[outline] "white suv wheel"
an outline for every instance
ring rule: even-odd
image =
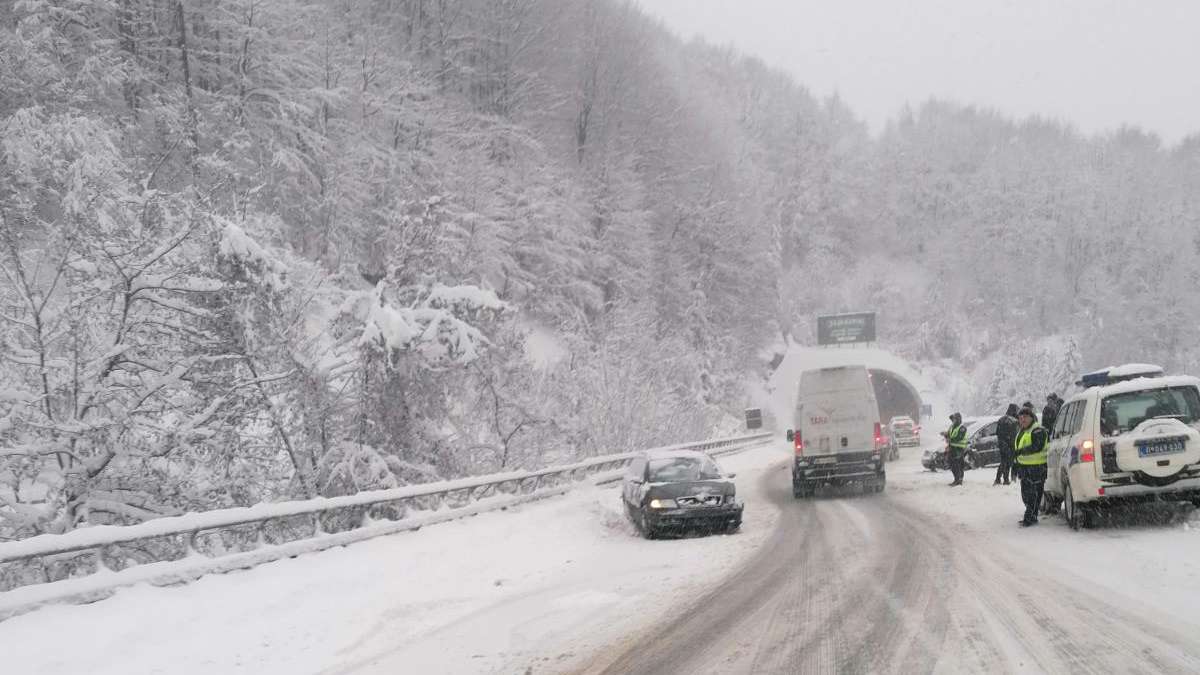
[[[1073,493],[1069,483],[1064,483],[1064,491],[1063,512],[1069,526],[1074,530],[1079,530],[1079,524],[1078,510],[1073,498]]]
[[[1090,529],[1098,526],[1098,515],[1096,511],[1079,506],[1073,499],[1073,493],[1069,482],[1064,482],[1064,494],[1063,511],[1068,523],[1073,530],[1077,530],[1081,528]]]

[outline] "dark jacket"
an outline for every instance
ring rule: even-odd
[[[998,445],[1001,450],[1006,450],[1011,453],[1013,450],[1019,426],[1017,419],[1011,415],[1006,415],[998,421],[996,434],[997,434]]]
[[[1042,419],[1041,423],[1044,428],[1048,430],[1052,430],[1055,424],[1058,412],[1058,407],[1053,403],[1048,403],[1044,408],[1042,412]]]

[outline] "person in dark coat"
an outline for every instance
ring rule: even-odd
[[[1005,414],[997,423],[997,437],[1000,462],[997,471],[994,485],[1004,484],[1009,485],[1013,472],[1014,452],[1014,445],[1019,426],[1017,418],[1018,408],[1016,404],[1010,404]]]
[[[947,432],[941,432],[947,443],[946,449],[949,466],[954,478],[953,482],[949,484],[951,487],[963,485],[963,481],[965,465],[965,454],[968,444],[966,428],[962,421],[961,413],[955,412],[950,416],[951,426]]]
[[[1060,404],[1057,394],[1052,393],[1047,396],[1047,402],[1042,412],[1042,427],[1046,429],[1048,434],[1052,432],[1056,421]]]
[[[1047,461],[1046,448],[1048,440],[1048,431],[1038,424],[1036,415],[1032,408],[1023,408],[1018,412],[1019,429],[1015,445],[1016,463],[1020,466],[1022,499],[1025,507],[1024,518],[1018,523],[1025,527],[1037,524],[1039,508],[1043,497],[1044,486],[1047,475]]]

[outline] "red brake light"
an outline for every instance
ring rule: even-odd
[[[797,456],[802,456],[803,454],[804,445],[800,431],[796,430],[794,434],[794,454]]]
[[[882,428],[880,422],[876,422],[874,427],[875,439],[875,443],[876,449],[883,445]]]
[[[1095,462],[1094,447],[1094,442],[1090,438],[1082,442],[1079,458],[1080,462]]]

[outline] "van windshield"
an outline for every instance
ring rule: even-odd
[[[1189,425],[1200,419],[1200,395],[1195,387],[1189,386],[1143,390],[1118,394],[1106,397],[1101,403],[1101,431],[1104,436],[1117,436],[1133,429],[1146,420],[1158,417],[1174,417]]]

